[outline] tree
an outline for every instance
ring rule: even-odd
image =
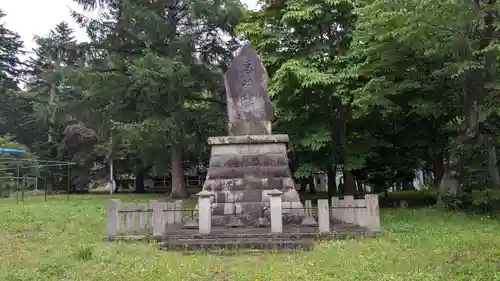
[[[15,135],[15,141],[25,144],[42,156],[80,161],[79,178],[89,178],[90,167],[95,163],[105,166],[115,162],[118,171],[135,173],[137,192],[145,191],[142,180],[154,173],[173,176],[173,197],[187,197],[183,171],[187,160],[194,164],[208,161],[209,150],[205,140],[209,135],[224,134],[226,120],[222,76],[239,44],[234,29],[239,22],[239,32],[253,43],[263,59],[269,74],[269,92],[277,108],[274,129],[290,134],[290,163],[295,176],[305,183],[318,171],[325,171],[332,180],[338,167],[343,171],[344,183],[337,187],[334,180],[329,181],[329,193],[363,193],[362,181],[371,182],[378,193],[395,184],[402,189],[409,189],[416,170],[422,169],[431,175],[442,196],[448,192],[459,194],[461,184],[466,190],[481,185],[487,188],[500,185],[497,149],[500,116],[497,89],[497,3],[493,0],[447,2],[379,0],[365,0],[358,2],[324,0],[302,1],[296,0],[264,1],[261,11],[247,13],[243,23],[241,3],[233,0],[201,1],[170,0],[151,3],[137,0],[75,0],[86,9],[104,8],[101,20],[90,20],[76,13],[72,14],[86,29],[91,39],[89,43],[76,43],[68,26],[62,22],[45,38],[38,38],[37,57],[31,61],[28,76],[23,76],[23,65],[18,58],[22,45],[17,35],[0,24],[0,101],[7,106],[0,108],[0,133]],[[26,77],[27,92],[22,90],[16,84]]]
[[[50,31],[48,37],[36,37],[37,46],[35,50],[35,56],[30,63],[31,69],[29,75],[28,91],[34,100],[34,104],[36,111],[35,117],[39,125],[46,126],[48,134],[46,142],[52,152],[50,156],[54,157],[58,156],[54,152],[60,142],[61,128],[66,121],[71,120],[69,102],[80,99],[81,95],[68,83],[67,70],[72,67],[75,67],[78,61],[78,53],[76,49],[76,42],[73,35],[73,30],[71,30],[66,22],[61,22],[54,29]]]
[[[271,78],[269,88],[273,99],[277,106],[277,127],[291,135],[292,161],[298,162],[295,177],[309,177],[319,169],[326,170],[330,178],[335,178],[334,174],[338,164],[342,167],[345,180],[345,188],[347,193],[354,193],[356,188],[352,170],[362,167],[363,161],[357,157],[359,149],[363,147],[362,138],[351,130],[350,124],[353,119],[353,98],[351,89],[358,81],[358,76],[347,68],[348,61],[343,58],[349,46],[351,32],[355,21],[352,3],[345,1],[330,1],[318,0],[308,2],[291,0],[287,1],[268,1],[260,12],[250,12],[240,27],[241,32],[252,42],[263,57]],[[335,191],[335,181],[330,180],[329,191]]]
[[[29,115],[32,111],[29,101],[22,98],[18,84],[21,80],[21,75],[23,71],[23,65],[18,56],[23,55],[22,47],[23,45],[18,34],[6,28],[2,21],[5,16],[4,12],[0,9],[0,102],[2,105],[0,109],[0,134],[4,135],[9,133],[22,143],[31,144],[36,135],[36,131],[29,121]]]
[[[469,168],[486,145],[492,146],[494,142],[486,142],[491,131],[485,130],[497,116],[496,92],[492,90],[496,84],[495,76],[496,52],[493,32],[496,15],[495,1],[469,1],[447,2],[417,1],[396,2],[378,1],[364,1],[362,6],[358,11],[359,17],[352,50],[360,57],[364,57],[362,71],[370,79],[363,89],[379,100],[409,102],[411,109],[403,109],[403,112],[415,114],[426,123],[433,133],[427,137],[427,143],[431,145],[427,161],[433,159],[438,182],[442,176],[463,181]],[[498,168],[496,162],[496,154],[494,145],[490,151],[489,171],[494,184],[498,185]],[[446,163],[452,165],[443,165],[444,158]],[[440,193],[447,192],[445,187]]]
[[[37,153],[45,158],[72,161],[78,163],[77,169],[73,169],[72,178],[75,188],[85,190],[87,185],[89,176],[89,170],[92,166],[94,158],[92,154],[95,133],[84,125],[81,114],[80,105],[83,93],[72,79],[73,72],[78,71],[85,57],[74,38],[73,33],[66,22],[62,22],[49,32],[47,37],[36,37],[37,46],[34,51],[36,56],[29,61],[30,70],[28,76],[27,92],[23,95],[32,100],[34,111],[32,117],[36,123],[46,134],[46,139],[37,142]],[[86,134],[89,138],[79,138]],[[76,133],[80,137],[74,137]],[[90,138],[90,142],[84,141]]]
[[[18,34],[6,28],[2,22],[0,25],[0,44],[1,48],[0,59],[0,79],[2,87],[9,88],[15,88],[18,76],[21,72],[21,64],[20,60],[18,56],[22,53],[22,46],[23,44]],[[0,9],[0,19],[2,19],[7,15]]]
[[[208,124],[213,124],[215,130],[219,122],[204,123],[206,119],[213,120],[220,117],[220,112],[224,103],[222,99],[222,85],[219,71],[227,64],[237,46],[234,36],[233,28],[241,14],[239,2],[227,1],[217,1],[208,3],[199,1],[177,1],[147,3],[140,1],[102,2],[108,9],[105,16],[112,21],[86,21],[80,16],[76,15],[87,27],[93,38],[92,46],[106,55],[106,64],[103,68],[94,67],[91,73],[86,73],[86,89],[96,99],[100,99],[105,106],[109,119],[123,124],[130,135],[136,136],[137,170],[136,175],[143,175],[155,164],[162,166],[169,155],[173,188],[172,197],[184,197],[188,196],[184,179],[183,158],[194,147],[200,144],[200,136],[206,137]],[[95,1],[79,1],[85,7],[95,7]],[[229,36],[229,40],[221,40],[222,35]]]

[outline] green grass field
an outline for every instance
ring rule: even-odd
[[[286,254],[273,253],[235,256],[187,255],[176,253],[159,252],[155,244],[123,242],[107,242],[103,240],[105,225],[105,201],[111,197],[107,195],[72,195],[69,202],[65,196],[50,197],[48,202],[43,202],[43,197],[28,200],[18,205],[11,199],[0,200],[0,281],[24,280],[31,281],[60,280],[77,281],[110,280],[115,281],[186,280],[312,280],[316,281],[331,280],[353,281],[394,280],[403,281],[420,280],[482,280],[500,280],[500,222],[483,217],[469,217],[431,209],[409,210],[382,210],[382,224],[385,234],[382,238],[325,242],[316,246],[315,251]],[[113,195],[124,200],[142,201],[154,198],[150,195],[141,196]]]

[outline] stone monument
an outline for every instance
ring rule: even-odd
[[[267,91],[267,73],[258,55],[249,43],[242,47],[224,76],[227,101],[227,109],[229,120],[228,128],[229,136],[211,137],[207,140],[211,147],[211,156],[206,178],[203,189],[213,193],[213,225],[238,226],[248,226],[252,225],[263,226],[267,224],[269,219],[269,197],[267,193],[275,189],[283,191],[282,200],[293,205],[293,209],[302,208],[288,164],[287,150],[288,134],[271,134],[271,123],[274,116],[274,109]]]

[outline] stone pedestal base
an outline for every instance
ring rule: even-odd
[[[288,135],[246,135],[240,136],[211,137],[208,141],[211,146],[211,157],[203,189],[214,193],[213,203],[213,216],[230,215],[238,215],[245,223],[258,224],[259,218],[268,217],[269,199],[267,192],[276,189],[283,192],[282,202],[299,202],[293,205],[299,208],[300,201],[299,196],[295,189],[288,161],[286,144],[288,140]]]

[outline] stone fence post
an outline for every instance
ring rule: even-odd
[[[151,233],[153,232],[154,213],[154,206],[157,204],[158,200],[150,200],[149,203],[149,208],[150,212],[149,213],[148,224],[148,228]]]
[[[282,201],[281,196],[283,193],[282,191],[275,189],[273,189],[273,190],[267,193],[270,197],[270,206],[271,228],[271,232],[274,233],[281,233],[283,232],[282,211]]]
[[[339,197],[332,197],[331,200],[331,214],[332,220],[340,220],[340,211],[339,207],[340,205],[340,201]]]
[[[368,217],[368,222],[366,222],[369,230],[373,232],[380,232],[381,230],[380,224],[379,203],[379,198],[377,194],[367,194],[366,196],[365,194],[366,205]]]
[[[137,229],[142,235],[142,233],[146,233],[147,229],[148,213],[148,205],[145,203],[139,203],[137,206],[137,210],[139,211],[137,221]]]
[[[329,233],[330,231],[330,215],[329,204],[328,199],[318,199],[317,208],[318,206],[318,214],[319,232],[322,233]]]
[[[174,210],[175,208],[174,217],[174,223],[177,224],[181,224],[183,219],[183,201],[181,200],[175,200],[174,203]]]
[[[202,192],[197,193],[198,199],[198,206],[199,224],[198,222],[199,228],[199,233],[202,234],[210,234],[212,226],[211,225],[212,219],[212,215],[211,200],[212,192],[207,191],[205,190],[200,191]]]
[[[106,235],[107,237],[111,237],[115,236],[119,234],[121,230],[121,220],[119,211],[121,207],[121,200],[117,199],[110,199],[112,200],[108,200],[107,205],[106,228]]]
[[[150,201],[152,212],[152,217],[153,235],[156,236],[161,236],[164,234],[165,228],[166,219],[165,218],[165,211],[167,206],[166,202],[162,202],[154,200]]]
[[[366,199],[357,199],[356,201],[355,199],[355,204],[357,207],[356,211],[356,215],[355,224],[360,226],[363,227],[367,227],[368,219],[368,212],[366,206]]]
[[[349,224],[353,224],[355,221],[355,208],[354,210],[355,204],[354,205],[355,202],[354,197],[351,195],[348,195],[344,196],[344,203],[343,208],[344,206],[343,213],[343,221]]]

